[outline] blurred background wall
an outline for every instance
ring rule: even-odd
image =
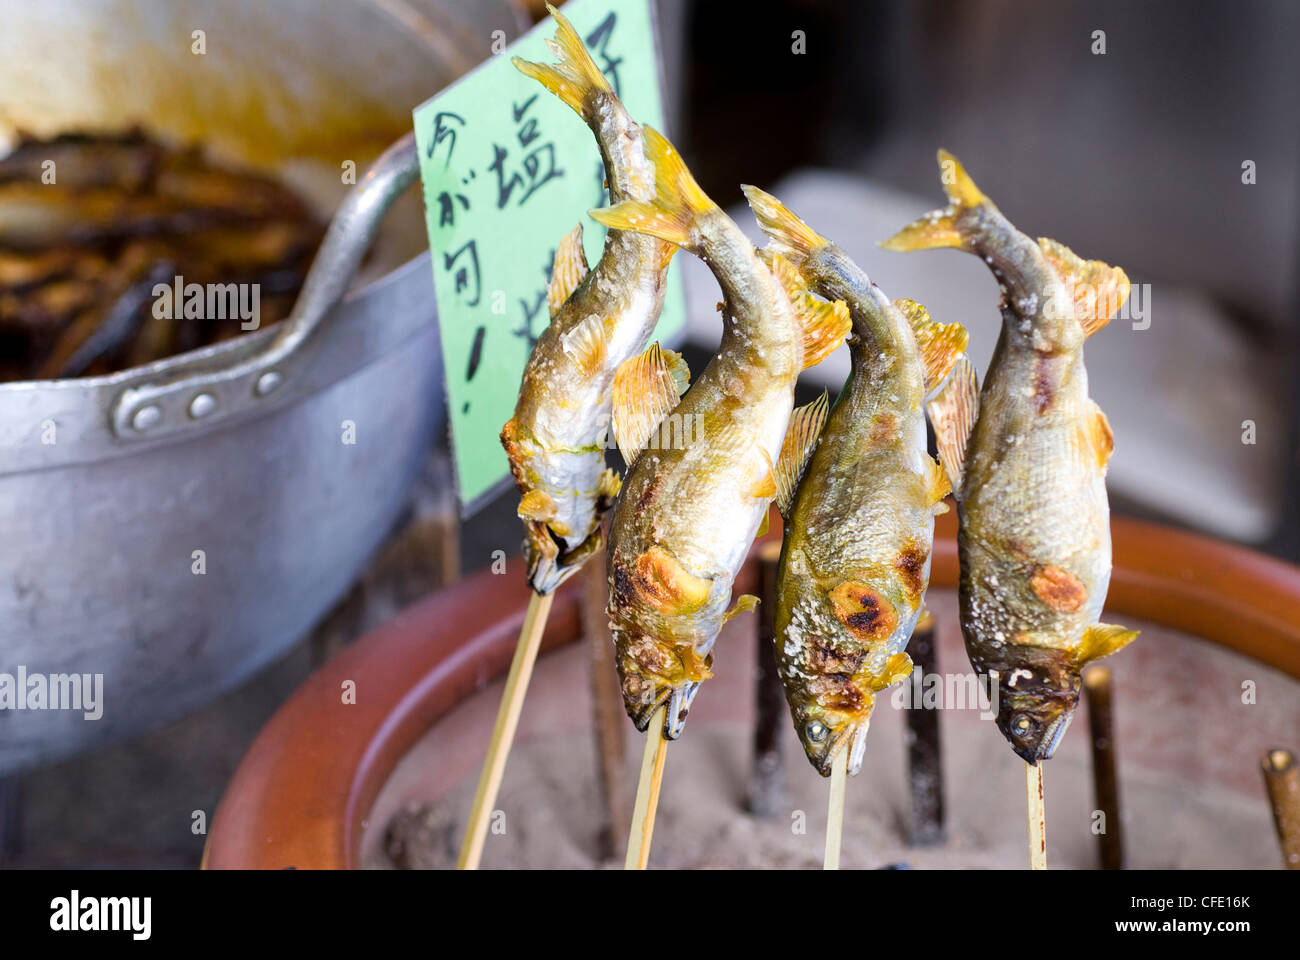
[[[888,255],[873,246],[913,216],[942,204],[934,156],[939,145],[956,153],[989,197],[1026,233],[1057,238],[1084,256],[1122,265],[1149,301],[1149,328],[1117,320],[1088,344],[1093,392],[1116,428],[1117,451],[1111,477],[1115,505],[1300,558],[1300,532],[1292,503],[1296,486],[1296,324],[1300,69],[1294,49],[1300,34],[1300,5],[1277,0],[1232,3],[1101,0],[1043,3],[1032,0],[836,2],[832,0],[761,0],[745,4],[662,0],[665,23],[683,22],[682,118],[678,137],[702,183],[724,206],[739,204],[741,181],[770,187],[851,253],[891,296],[918,298],[941,320],[960,320],[972,330],[972,355],[982,368],[996,336],[996,290],[976,259],[956,252]],[[692,337],[704,343],[714,336],[702,319]],[[1243,183],[1245,162],[1252,162],[1254,183]],[[792,52],[801,30],[807,52]],[[832,382],[848,367],[827,368]]]

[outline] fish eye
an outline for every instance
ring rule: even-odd
[[[826,739],[828,733],[828,729],[824,724],[815,720],[808,723],[805,728],[805,733],[810,742],[819,743]]]
[[[1037,725],[1033,718],[1024,713],[1019,713],[1012,718],[1011,725],[1011,729],[1014,734],[1019,737],[1025,737],[1031,734]]]

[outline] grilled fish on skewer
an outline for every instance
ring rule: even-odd
[[[608,231],[600,261],[589,271],[583,253],[580,225],[559,243],[548,293],[551,321],[537,341],[524,372],[515,413],[500,434],[521,499],[518,512],[526,527],[525,551],[530,584],[537,593],[551,593],[601,545],[601,516],[611,505],[620,485],[617,476],[605,468],[604,452],[611,407],[611,387],[618,366],[644,349],[662,309],[667,269],[676,247],[652,237],[619,230]],[[645,153],[641,127],[632,120],[565,17],[551,7],[557,26],[556,39],[548,43],[560,62],[553,66],[513,60],[518,69],[537,80],[583,117],[600,145],[612,202],[652,199],[654,170]]]
[[[786,498],[821,424],[816,410],[791,413],[796,376],[828,355],[849,332],[845,304],[820,302],[806,291],[793,268],[779,256],[766,265],[742,230],[698,187],[671,144],[647,126],[645,143],[657,170],[654,202],[626,202],[591,215],[613,229],[636,229],[675,243],[702,258],[712,269],[722,288],[724,329],[719,350],[678,405],[672,372],[677,361],[661,359],[655,346],[644,360],[619,371],[626,403],[615,403],[614,420],[620,446],[635,458],[614,509],[608,553],[609,612],[626,708],[640,730],[666,701],[664,736],[676,739],[700,683],[710,675],[711,648],[726,619],[756,602],[746,594],[731,607],[733,581],[774,497]],[[680,429],[675,439],[667,429],[653,436],[661,424]]]
[[[817,294],[847,302],[854,327],[849,340],[852,368],[786,513],[787,520],[777,582],[776,658],[795,726],[811,764],[826,777],[839,751],[849,750],[848,771],[859,772],[876,693],[909,674],[912,664],[904,650],[920,614],[929,576],[934,519],[949,488],[943,470],[928,454],[924,403],[965,349],[967,333],[959,324],[938,324],[914,301],[891,301],[841,249],[818,234],[772,196],[754,187],[744,188],[761,227],[772,240],[766,250],[788,259]]]
[[[1099,622],[1111,572],[1111,553],[1105,473],[1114,442],[1107,420],[1089,396],[1083,358],[1083,341],[1106,324],[1128,296],[1129,280],[1120,268],[1081,259],[1057,241],[1027,238],[983,195],[955,158],[943,151],[938,154],[950,205],[911,224],[882,245],[897,251],[953,246],[983,257],[1002,289],[1002,330],[982,391],[971,367],[963,360],[931,407],[939,451],[959,505],[960,602],[962,631],[973,668],[999,684],[997,724],[1016,753],[1032,766],[1054,755],[1078,702],[1082,666],[1126,646],[1138,632]]]

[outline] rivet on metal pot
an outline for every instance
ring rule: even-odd
[[[189,406],[189,414],[192,419],[200,419],[211,413],[217,407],[217,401],[213,395],[205,392],[201,393],[194,397]]]
[[[156,405],[151,404],[138,409],[132,417],[131,424],[136,431],[143,432],[148,430],[157,425],[162,420],[162,410]]]
[[[260,376],[257,381],[255,387],[256,394],[260,396],[265,396],[271,393],[279,387],[283,379],[282,375],[276,371],[267,371]]]

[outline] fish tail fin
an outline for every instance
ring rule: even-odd
[[[948,207],[931,212],[910,224],[880,244],[883,249],[904,252],[924,249],[943,248],[973,249],[959,222],[962,212],[979,207],[997,210],[991,200],[981,192],[960,162],[944,149],[939,149],[938,156],[942,184],[950,202]]]
[[[1072,292],[1075,315],[1087,338],[1102,328],[1120,311],[1129,296],[1131,284],[1124,270],[1096,260],[1085,261],[1062,243],[1046,238],[1038,238],[1038,245],[1045,258]]]
[[[643,128],[645,155],[655,166],[655,197],[651,202],[624,201],[611,207],[592,210],[589,215],[598,222],[612,229],[631,231],[650,235],[695,253],[698,241],[696,223],[702,215],[719,208],[697,184],[676,148],[658,131],[646,124]]]
[[[784,257],[801,272],[809,255],[828,242],[774,196],[752,185],[743,184],[742,188],[759,225],[771,241],[770,249]]]
[[[803,369],[807,369],[820,363],[842,343],[851,331],[851,318],[846,304],[842,300],[828,301],[820,299],[811,292],[796,267],[780,254],[765,248],[760,253],[774,277],[785,291],[802,329]]]
[[[612,93],[612,88],[587,50],[580,36],[567,18],[548,2],[547,8],[556,22],[557,29],[554,39],[545,42],[559,62],[553,65],[541,64],[513,57],[512,62],[521,72],[539,82],[572,109],[587,119],[593,93]]]

